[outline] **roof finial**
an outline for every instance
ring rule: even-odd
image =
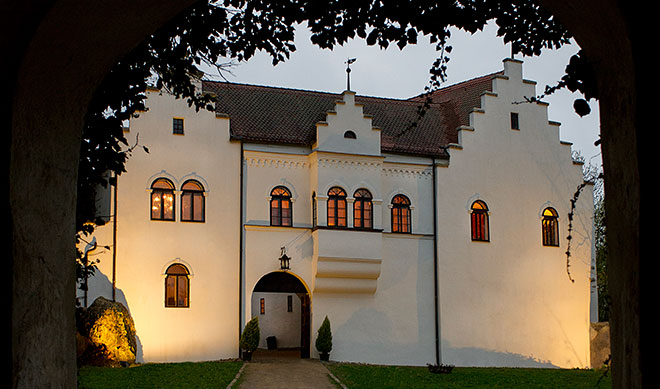
[[[347,75],[347,90],[350,91],[350,71],[351,73],[350,65],[356,61],[356,58],[350,58],[345,62],[347,65],[346,71]]]

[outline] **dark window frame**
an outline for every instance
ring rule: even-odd
[[[346,193],[343,188],[336,186],[328,189],[327,210],[327,226],[331,228],[347,228],[347,198]],[[338,215],[343,207],[343,216]],[[332,210],[333,215],[330,214]]]
[[[171,264],[166,271],[165,284],[165,308],[190,308],[190,273],[187,268],[187,267],[179,263]],[[180,288],[182,287],[181,283],[185,283],[185,298],[183,302],[180,301]],[[171,289],[169,284],[171,279],[174,281],[174,294],[170,296]],[[182,271],[174,271],[179,269]]]
[[[511,129],[516,130],[520,130],[520,124],[519,117],[519,113],[515,112],[511,112],[510,115]]]
[[[289,227],[293,226],[293,219],[292,199],[291,191],[284,186],[279,185],[272,189],[270,195],[269,207],[270,213],[270,226],[282,226]],[[283,210],[288,209],[288,215],[284,216]]]
[[[398,194],[392,198],[391,205],[391,233],[405,233],[409,234],[412,233],[412,217],[411,202],[409,198],[402,194]]]
[[[353,227],[357,229],[373,229],[373,196],[367,189],[361,188],[354,193],[353,212]],[[368,216],[364,215],[368,214]]]
[[[175,135],[184,135],[184,118],[178,117],[173,117],[172,124],[172,133]]]
[[[477,200],[472,203],[470,210],[471,238],[472,241],[490,242],[489,221],[489,209],[485,202],[481,200]]]
[[[160,177],[152,182],[150,194],[150,219],[156,221],[175,221],[176,199],[174,188],[175,188],[174,184],[167,178]],[[165,203],[166,199],[166,195],[171,195],[171,200],[172,206],[171,217],[166,216]],[[155,201],[159,202],[158,208],[159,210],[158,215],[154,215],[155,205]],[[160,182],[166,183],[169,188],[157,187]]]
[[[543,246],[550,247],[560,247],[559,238],[559,217],[557,212],[554,208],[550,207],[545,208],[542,214],[541,226],[542,234],[542,242]],[[550,215],[546,214],[546,211],[549,211]]]
[[[181,222],[197,222],[201,223],[205,222],[205,193],[204,186],[199,181],[191,179],[186,181],[182,186],[181,195],[181,208],[180,210]],[[196,218],[195,198],[201,199],[201,218]],[[185,215],[184,212],[187,206],[188,201],[190,202],[189,207],[190,211],[190,215]],[[189,185],[193,185],[197,187],[196,189],[185,188]]]

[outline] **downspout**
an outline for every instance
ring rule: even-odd
[[[439,313],[438,282],[438,267],[437,236],[437,204],[436,181],[436,160],[433,156],[432,163],[433,207],[433,239],[434,245],[433,249],[434,261],[434,297],[435,319],[435,351],[436,365],[440,366],[440,350],[439,327]]]
[[[112,240],[113,244],[112,269],[112,301],[116,303],[116,275],[117,243],[117,221],[118,217],[117,212],[118,208],[117,203],[118,177],[115,172],[115,180],[113,194],[113,235]]]
[[[244,161],[244,147],[243,142],[241,139],[240,148],[240,171],[239,180],[240,178],[239,187],[239,230],[239,285],[238,324],[238,339],[240,340],[242,330],[243,316],[243,257],[244,233],[243,218],[244,196],[244,167],[243,169]],[[242,351],[239,345],[239,358],[241,358]]]

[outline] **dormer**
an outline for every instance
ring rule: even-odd
[[[373,126],[371,116],[363,114],[363,104],[355,103],[355,93],[351,91],[342,92],[341,100],[336,101],[334,110],[326,112],[326,120],[316,124],[316,143],[312,146],[316,151],[375,156],[381,156],[381,132],[379,128]]]

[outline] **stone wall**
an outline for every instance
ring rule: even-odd
[[[610,333],[609,322],[595,322],[591,324],[590,332],[591,348],[591,368],[600,368],[607,364],[609,365],[610,353]]]

